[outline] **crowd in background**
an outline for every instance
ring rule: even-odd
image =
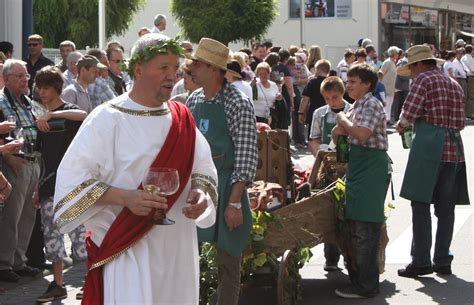
[[[45,206],[55,188],[50,183],[56,168],[45,168],[45,161],[53,148],[44,138],[52,126],[45,124],[54,117],[77,123],[63,129],[67,139],[61,138],[63,154],[86,115],[98,106],[130,90],[134,83],[127,73],[124,48],[119,41],[110,41],[104,49],[89,49],[83,54],[77,51],[74,42],[65,40],[59,46],[62,61],[55,63],[43,55],[43,38],[37,34],[28,37],[28,56],[22,61],[15,59],[14,46],[6,41],[0,42],[0,88],[2,92],[0,100],[0,131],[3,135],[3,143],[0,147],[3,157],[0,190],[5,205],[0,226],[0,281],[17,282],[21,276],[35,276],[48,266],[46,260],[72,262],[64,253],[64,244],[61,236],[55,236],[52,242],[63,244],[56,248],[43,241],[51,241],[52,228],[43,222],[52,215],[46,211],[51,206]],[[347,86],[349,69],[355,64],[367,64],[378,71],[378,82],[372,94],[383,104],[388,127],[396,123],[410,88],[410,78],[397,75],[397,68],[407,64],[406,52],[395,45],[379,53],[369,38],[359,40],[357,49],[346,49],[340,61],[332,63],[324,59],[321,48],[316,45],[306,48],[295,46],[275,46],[269,41],[254,44],[249,48],[242,48],[231,53],[227,67],[226,80],[242,91],[253,103],[256,121],[275,129],[289,129],[293,143],[297,149],[309,148],[315,156],[319,148],[311,145],[311,141],[318,139],[322,136],[312,136],[313,115],[328,103],[321,91],[321,84],[329,77],[337,77]],[[469,98],[468,77],[474,75],[473,46],[459,39],[452,50],[438,50],[431,44],[432,55],[447,60],[441,67],[444,74],[456,80],[462,86],[466,105],[470,103]],[[193,45],[187,41],[182,41],[181,45],[185,51],[176,78],[171,98],[185,104],[189,95],[199,87],[193,80],[191,73]],[[73,242],[72,259],[76,261],[84,261],[84,230],[70,236]],[[158,14],[153,29],[141,28],[138,35],[164,32],[166,28],[166,17]],[[56,104],[57,108],[49,107],[49,101],[42,101],[42,96],[48,96],[42,89],[49,86],[55,87],[54,101],[62,100],[63,104]],[[337,105],[343,109],[354,102],[343,88],[344,104]],[[57,287],[64,297],[65,291],[61,278],[57,279]],[[62,156],[56,154],[51,162],[58,166]],[[13,173],[19,173],[23,165],[30,168],[17,178]],[[466,119],[474,119],[474,112],[466,111]],[[30,147],[26,150],[24,143],[29,143]],[[51,252],[62,252],[52,256]],[[21,146],[16,140],[24,141]],[[20,148],[25,151],[19,155]],[[58,270],[62,270],[62,262]]]

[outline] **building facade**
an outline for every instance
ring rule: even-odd
[[[370,38],[381,54],[392,44],[406,49],[412,45],[426,42],[434,44],[438,49],[451,49],[456,39],[462,38],[468,42],[472,41],[474,30],[474,9],[473,0],[317,0],[280,0],[279,13],[265,36],[275,44],[284,47],[303,44],[307,47],[318,44],[323,52],[323,56],[333,63],[338,62],[346,48],[355,47],[360,38]],[[152,27],[154,16],[158,14],[164,14],[168,17],[166,35],[173,37],[179,34],[180,30],[169,10],[169,0],[147,0],[144,8],[135,16],[129,29],[122,35],[114,38],[120,40],[128,51],[138,37],[138,31],[142,26]],[[22,58],[21,50],[23,30],[22,25],[22,3],[29,0],[0,0],[0,41],[7,40],[15,45],[15,57]],[[305,20],[301,23],[301,2],[303,1]],[[244,45],[238,43],[229,45],[234,51]]]

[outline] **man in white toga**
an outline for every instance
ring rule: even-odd
[[[178,59],[183,50],[177,42],[161,34],[148,34],[141,37],[134,45],[128,71],[135,82],[132,90],[98,107],[87,117],[65,155],[58,170],[54,202],[55,206],[55,221],[61,232],[68,232],[83,223],[91,233],[86,240],[89,266],[82,304],[124,304],[197,305],[199,300],[199,279],[198,248],[196,226],[203,228],[209,227],[215,222],[216,184],[217,176],[208,144],[202,135],[195,127],[194,119],[188,109],[182,104],[168,100],[175,81]],[[141,189],[141,183],[150,166],[179,169],[180,187],[176,194],[166,197],[150,194]],[[177,223],[167,226],[150,224],[155,209],[166,209],[167,216]]]

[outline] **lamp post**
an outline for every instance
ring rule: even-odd
[[[106,15],[105,10],[106,4],[106,0],[99,0],[98,3],[98,18],[99,18],[98,22],[99,36],[98,34],[99,40],[99,47],[100,49],[104,49],[106,44]]]
[[[305,41],[305,0],[300,0],[300,46],[302,47],[306,44],[304,43]]]

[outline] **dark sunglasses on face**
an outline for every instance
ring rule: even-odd
[[[31,46],[35,47],[39,45],[39,43],[28,43],[28,46],[31,47]]]

